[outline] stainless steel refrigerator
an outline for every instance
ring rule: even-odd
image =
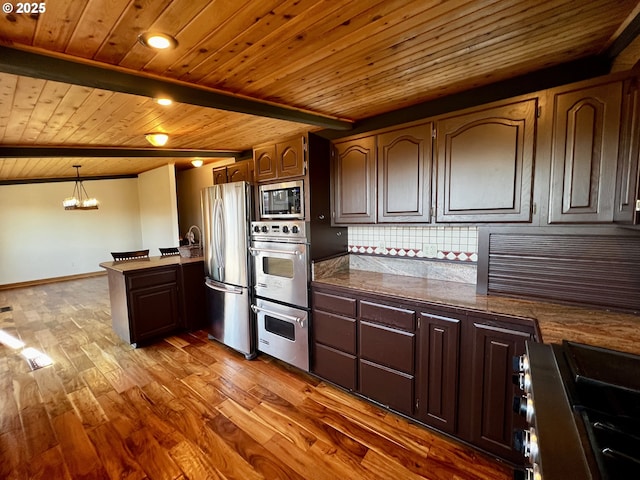
[[[251,186],[244,181],[206,187],[202,192],[203,234],[207,300],[207,310],[209,338],[214,339],[242,353],[249,359],[256,356],[255,336],[250,309],[250,290],[249,286],[251,262],[248,252],[250,230],[253,208]]]

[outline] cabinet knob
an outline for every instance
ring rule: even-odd
[[[319,216],[318,214],[318,218],[319,220],[323,220],[325,219],[325,215],[324,214],[320,214]]]

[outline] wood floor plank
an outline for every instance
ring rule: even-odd
[[[138,411],[129,404],[121,395],[114,391],[111,391],[96,398],[97,399],[110,422],[123,438],[127,438],[135,431],[143,427],[143,420],[139,415]]]
[[[53,425],[68,469],[73,479],[91,479],[100,480],[109,478],[81,422],[78,418],[75,413],[71,411],[63,414],[53,419]]]
[[[20,411],[25,441],[29,458],[42,453],[58,443],[48,415],[44,405],[37,405],[28,407]]]
[[[147,429],[143,428],[133,433],[126,441],[128,447],[148,476],[153,479],[164,480],[173,480],[182,474],[180,469],[170,456],[167,449],[163,448],[154,437]]]
[[[89,429],[100,425],[108,421],[108,419],[104,411],[92,392],[88,387],[69,393],[67,396],[72,405],[74,410],[80,419],[85,428]]]
[[[53,366],[48,367],[35,370],[32,374],[37,383],[40,394],[48,413],[51,417],[55,417],[65,412],[73,409],[72,405],[69,401],[66,392],[62,383],[57,375]]]
[[[253,411],[248,411],[236,403],[232,399],[228,399],[217,406],[217,410],[223,414],[228,419],[250,436],[257,442],[263,445],[273,438],[278,431],[274,429],[258,415],[255,414],[255,410],[261,407],[260,405]]]
[[[116,427],[112,423],[107,422],[89,431],[89,436],[96,448],[97,453],[107,473],[112,480],[122,479],[133,480],[139,480],[144,479],[148,476],[138,463],[138,459],[132,453],[129,449],[125,441],[120,435]]]
[[[192,480],[225,480],[225,477],[212,466],[207,458],[201,450],[188,441],[184,441],[179,443],[170,450],[169,453],[174,461],[181,469],[188,478]]]
[[[304,477],[300,475],[283,463],[266,449],[221,414],[214,419],[206,422],[233,450],[237,452],[252,466],[254,470],[262,475],[265,479],[298,480],[304,480]]]
[[[26,442],[22,430],[14,430],[0,433],[0,478],[4,479],[21,480],[27,477],[26,470],[28,463],[28,453]]]
[[[121,341],[111,328],[107,278],[97,277],[17,289],[0,291],[0,298],[15,309],[0,316],[0,325],[11,328],[16,336],[52,354],[54,366],[32,371],[19,353],[0,348],[0,478],[63,480],[111,478],[197,480],[269,480],[277,478],[380,480],[505,480],[512,477],[512,469],[479,452],[404,419],[264,354],[249,362],[240,353],[209,339],[206,331],[182,333],[135,348]]]
[[[78,375],[91,390],[96,397],[107,393],[114,390],[113,387],[99,369],[93,367],[80,371]]]
[[[61,451],[59,446],[56,446],[36,456],[29,461],[27,467],[29,480],[71,480],[72,478],[67,468]]]
[[[0,373],[0,433],[16,431],[20,430],[21,426],[17,403],[14,395],[13,384],[10,372],[4,371]]]

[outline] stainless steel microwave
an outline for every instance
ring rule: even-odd
[[[260,215],[261,219],[304,219],[305,215],[304,204],[304,184],[302,180],[260,185],[259,192]]]

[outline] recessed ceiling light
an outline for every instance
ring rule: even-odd
[[[154,32],[144,32],[137,37],[140,43],[148,47],[159,50],[172,49],[176,47],[178,43],[176,39],[170,35],[164,33]]]
[[[165,106],[171,105],[174,102],[169,98],[164,97],[162,98],[155,98],[155,102],[160,105]]]

